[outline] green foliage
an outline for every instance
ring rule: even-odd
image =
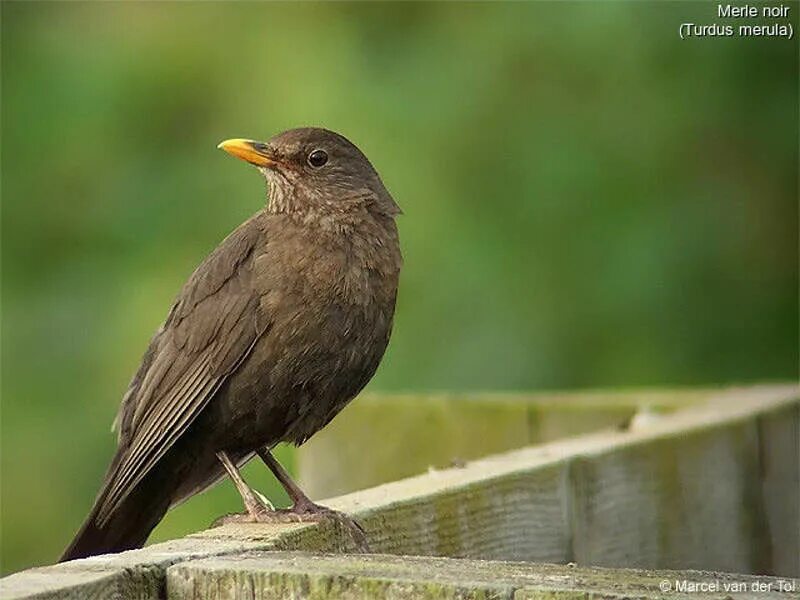
[[[3,272],[2,571],[53,561],[85,516],[114,446],[107,427],[138,360],[180,286],[202,257],[264,201],[263,185],[255,171],[214,149],[228,137],[266,138],[288,127],[316,124],[343,132],[367,152],[404,211],[400,225],[406,260],[393,342],[371,389],[524,389],[681,384],[797,378],[797,219],[798,39],[678,39],[678,23],[712,21],[715,4],[678,2],[401,4],[159,3],[3,3],[2,7],[2,124]],[[218,514],[240,509],[233,488],[227,483],[175,510],[156,533],[158,539],[203,527]],[[262,490],[274,495],[275,486],[258,465],[246,473]]]

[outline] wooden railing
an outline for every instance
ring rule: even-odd
[[[725,596],[798,597],[800,568],[800,390],[795,385],[678,392],[458,398],[360,399],[300,455],[301,476],[315,491],[384,479],[384,467],[428,472],[322,502],[354,516],[367,532],[371,555],[360,554],[347,529],[333,523],[227,525],[139,550],[24,571],[1,580],[2,598],[285,598],[482,597],[517,598],[606,596],[656,598]],[[342,435],[352,444],[354,427],[384,420],[392,426],[367,428],[376,439],[360,440],[376,450],[337,457],[349,468],[330,479],[316,463],[339,446]],[[402,447],[437,435],[435,412],[457,433],[428,441],[424,463]],[[598,428],[602,429],[465,462],[488,449],[494,451]]]

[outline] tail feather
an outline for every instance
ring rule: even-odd
[[[117,471],[122,450],[118,451],[107,471],[104,483],[89,515],[61,558],[61,562],[101,554],[124,551],[143,546],[149,535],[171,507],[219,481],[225,472],[216,456],[215,448],[203,443],[203,438],[185,436],[161,458],[157,464],[127,495],[102,522],[98,518],[106,504],[108,493],[118,475]],[[242,464],[251,457],[252,453],[241,454],[233,453],[231,458],[238,464]]]
[[[140,485],[114,511],[104,524],[99,523],[97,517],[103,504],[104,493],[97,499],[89,515],[74,538],[61,557],[60,562],[101,554],[123,551],[143,546],[149,535],[168,510],[170,502],[169,498],[159,493],[158,489],[150,490]]]

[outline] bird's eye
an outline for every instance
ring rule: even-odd
[[[308,164],[315,168],[319,168],[325,165],[328,161],[328,156],[325,151],[320,149],[316,149],[309,154],[307,160]]]

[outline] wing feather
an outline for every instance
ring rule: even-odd
[[[232,233],[198,268],[184,287],[161,329],[156,333],[126,394],[116,422],[119,426],[119,449],[100,494],[104,496],[97,520],[103,523],[186,430],[229,376],[248,355],[265,328],[266,321],[259,313],[259,298],[252,285],[251,257],[261,232],[257,220],[258,215]]]

